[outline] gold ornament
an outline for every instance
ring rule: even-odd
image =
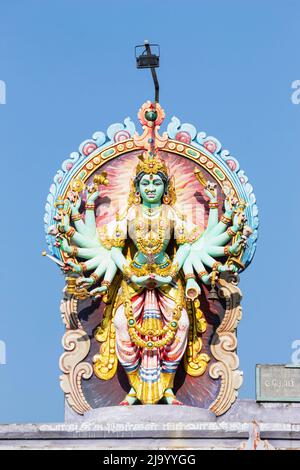
[[[105,171],[100,174],[95,175],[93,179],[93,181],[97,186],[101,185],[108,186],[109,182],[107,178],[107,171],[106,173]]]
[[[63,208],[65,202],[63,198],[61,197],[63,196],[58,196],[58,197],[55,203],[54,202],[54,207],[57,208],[57,207],[59,208]]]
[[[173,342],[178,326],[178,322],[181,317],[181,313],[183,306],[183,299],[181,293],[179,300],[176,301],[176,305],[173,314],[173,319],[166,325],[162,328],[157,328],[157,325],[154,325],[148,322],[143,322],[143,326],[137,325],[136,321],[135,321],[127,283],[123,280],[122,285],[122,290],[124,298],[123,302],[125,313],[127,319],[128,331],[132,342],[139,347],[151,350],[155,348],[161,348]],[[160,337],[161,339],[152,340],[151,337]]]
[[[202,343],[201,335],[206,331],[207,324],[200,307],[200,303],[199,299],[187,301],[187,310],[189,318],[189,332],[188,343],[184,358],[184,368],[188,375],[195,377],[203,375],[205,373],[210,357],[205,353],[201,353]]]
[[[208,182],[202,172],[198,167],[195,167],[194,172],[195,176],[200,184],[205,187],[206,187]]]
[[[178,264],[172,264],[168,256],[165,253],[167,260],[161,264],[151,263],[140,264],[135,260],[132,261],[127,269],[129,269],[130,277],[134,274],[139,277],[146,276],[151,274],[155,274],[166,277],[167,276],[171,276],[174,280],[178,273]],[[124,271],[125,277],[128,277],[124,269]]]
[[[161,253],[165,239],[165,225],[163,221],[162,210],[158,222],[157,233],[152,228],[146,234],[144,228],[143,218],[138,216],[135,226],[136,240],[137,247],[139,251],[146,255],[151,255]]]
[[[81,180],[78,178],[73,180],[72,181],[70,185],[71,189],[71,190],[78,193],[82,192],[85,188],[85,183]]]
[[[141,197],[139,192],[136,192],[135,195],[134,200],[134,204],[137,205],[141,204]]]
[[[170,196],[169,198],[168,194],[165,194],[163,197],[163,203],[168,205],[169,203],[170,205]]]
[[[137,175],[143,172],[147,174],[156,174],[159,172],[161,172],[167,176],[168,175],[168,171],[167,167],[163,161],[156,155],[150,155],[149,153],[145,152],[141,155],[137,157],[140,161],[136,167],[136,175]]]

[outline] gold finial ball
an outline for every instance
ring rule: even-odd
[[[42,256],[46,256],[47,254],[46,250],[45,252],[44,250],[42,253]]]
[[[96,185],[102,185],[106,186],[110,183],[109,182],[107,178],[107,173],[105,172],[100,173],[102,174],[98,174],[94,176],[93,180]]]
[[[81,180],[77,178],[78,179],[73,180],[71,184],[71,189],[74,191],[79,193],[85,189],[85,184]]]

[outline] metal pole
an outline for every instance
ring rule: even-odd
[[[150,67],[155,89],[155,103],[158,103],[159,101],[159,84],[155,68],[154,67]],[[151,49],[148,41],[146,41],[144,42],[147,55],[151,55]]]

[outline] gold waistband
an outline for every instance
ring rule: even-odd
[[[163,276],[165,276],[169,275],[172,267],[172,265],[171,261],[168,257],[167,260],[163,263],[159,264],[153,263],[149,263],[141,264],[134,260],[130,262],[130,268],[133,273],[138,276],[143,276],[151,274],[155,274]]]

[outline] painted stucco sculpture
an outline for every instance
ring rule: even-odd
[[[61,359],[62,386],[69,404],[78,414],[99,406],[165,403],[171,405],[187,404],[208,407],[218,415],[224,413],[234,401],[242,381],[242,374],[238,369],[236,329],[241,313],[238,275],[251,261],[255,251],[258,225],[257,208],[251,185],[238,163],[215,139],[174,118],[163,135],[157,132],[166,115],[158,103],[145,102],[137,115],[144,131],[140,136],[130,118],[125,119],[124,124],[111,125],[105,134],[98,132],[66,160],[56,175],[46,205],[45,226],[50,258],[59,264],[66,280],[61,310],[67,330],[64,340],[67,349]]]

